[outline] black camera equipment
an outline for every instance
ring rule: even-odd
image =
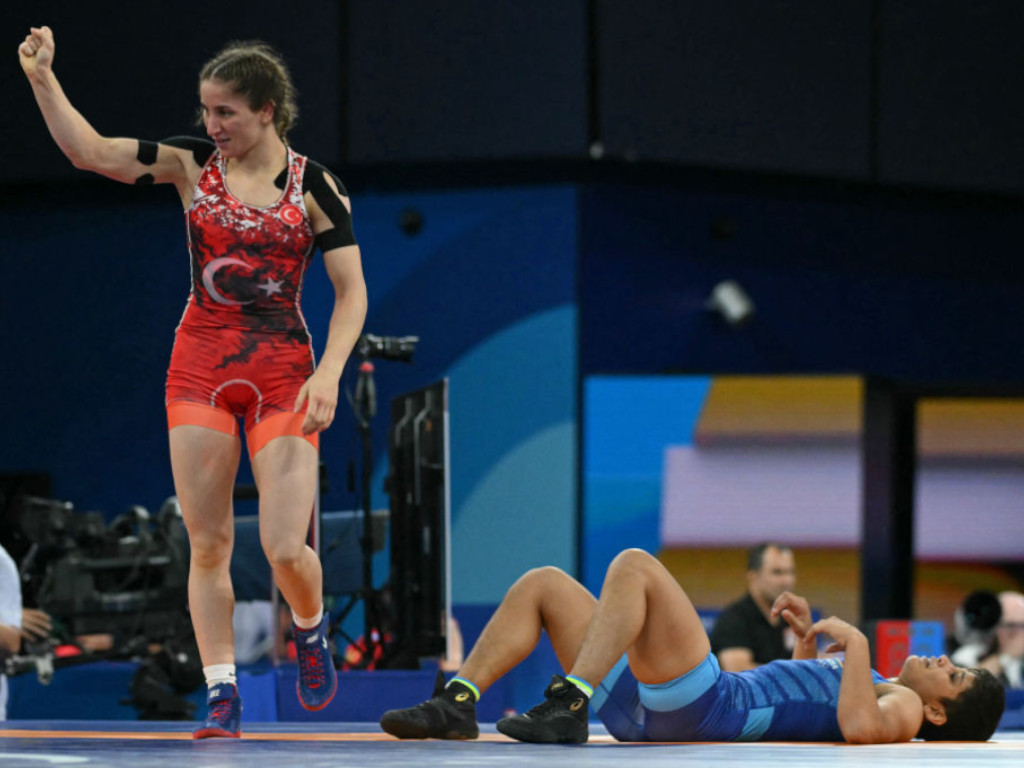
[[[376,388],[373,377],[374,369],[371,358],[410,363],[420,337],[416,336],[391,337],[362,334],[356,344],[355,352],[362,360],[359,366],[354,395],[350,398],[362,444],[361,484],[362,488],[362,535],[360,541],[363,571],[362,595],[364,612],[363,658],[368,661],[375,658],[375,632],[380,628],[376,596],[373,589],[372,566],[373,543],[372,528],[372,503],[371,490],[373,451],[372,444],[371,421],[377,412]],[[333,624],[336,629],[355,604],[351,603],[335,618]]]
[[[363,334],[358,340],[355,351],[360,358],[364,360],[375,358],[405,362],[411,362],[416,345],[419,341],[419,337],[415,336],[392,337],[387,335],[383,337],[370,334]]]
[[[69,532],[64,541],[65,554],[48,559],[35,597],[41,608],[60,620],[72,635],[106,633],[124,641],[140,635],[154,641],[176,634],[184,616],[187,593],[186,535],[176,503],[168,501],[155,521],[142,506],[134,506],[125,514],[114,519],[106,529],[97,529],[95,517],[80,526],[74,519],[80,516],[67,505],[63,505],[61,529]],[[45,505],[46,500],[31,500],[35,508]],[[78,536],[71,534],[77,527]]]
[[[139,655],[144,657],[130,684],[130,697],[121,700],[122,704],[133,706],[138,711],[140,720],[171,720],[186,721],[194,718],[195,705],[185,697],[204,683],[204,676],[197,646],[193,633],[189,631],[178,636],[166,639],[154,654],[140,649]]]
[[[99,512],[76,512],[71,503],[31,496],[15,498],[13,520],[21,535],[30,545],[20,567],[24,601],[49,613],[70,641],[78,635],[103,634],[112,636],[112,650],[55,660],[53,640],[27,645],[24,654],[7,660],[6,670],[13,675],[35,670],[43,683],[48,682],[54,668],[117,658],[133,658],[148,653],[149,646],[192,635],[187,609],[188,540],[175,498],[167,499],[154,520],[142,506],[135,506],[106,526]]]

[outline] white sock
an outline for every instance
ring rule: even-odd
[[[237,687],[236,665],[232,664],[216,664],[203,667],[203,672],[208,688],[211,688],[223,683],[229,683]]]
[[[293,612],[292,611],[293,621],[297,627],[304,630],[316,629],[323,620],[324,612],[322,603],[321,606],[317,614],[311,618],[302,618]]]

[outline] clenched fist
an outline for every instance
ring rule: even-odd
[[[51,69],[55,51],[55,45],[52,30],[46,26],[38,28],[34,27],[30,28],[30,32],[19,46],[18,50],[20,63],[27,76],[31,78],[40,72]]]

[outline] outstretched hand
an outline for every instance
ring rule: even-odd
[[[18,51],[20,63],[26,75],[30,78],[39,72],[51,68],[55,53],[55,44],[52,30],[47,25],[39,28],[34,27],[30,28],[30,32],[19,46]]]

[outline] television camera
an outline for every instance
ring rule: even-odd
[[[25,553],[20,562],[23,602],[37,606],[53,617],[57,638],[24,644],[21,654],[5,659],[5,673],[15,675],[35,671],[43,684],[50,682],[55,668],[110,659],[142,659],[142,666],[133,687],[132,704],[141,709],[151,706],[153,697],[142,700],[135,689],[146,690],[151,674],[158,666],[178,694],[194,689],[202,680],[201,666],[187,609],[188,539],[175,496],[167,499],[154,517],[143,506],[134,506],[107,524],[99,512],[77,512],[71,503],[26,495],[13,499],[13,514],[8,518]],[[57,657],[56,650],[60,642],[74,646],[83,635],[105,635],[110,649]]]

